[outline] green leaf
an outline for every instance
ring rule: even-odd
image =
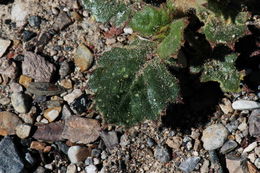
[[[83,2],[85,9],[89,10],[89,11],[95,18],[97,22],[105,23],[111,21],[115,24],[118,25],[119,25],[127,20],[130,13],[130,11],[125,4],[117,2],[116,0],[83,0]]]
[[[221,60],[212,60],[204,64],[203,69],[202,75],[201,76],[201,80],[202,82],[215,81],[220,83],[220,85],[221,89],[225,92],[239,92],[240,90],[240,86],[239,88],[240,82],[240,75],[235,66],[235,62],[237,58],[237,54],[233,53],[225,56],[223,61]]]
[[[245,34],[247,28],[246,23],[247,17],[248,17],[247,13],[243,12],[240,12],[236,17],[234,21],[230,20],[226,20],[222,17],[216,17],[213,15],[209,15],[206,20],[205,22],[205,26],[203,28],[204,34],[205,32],[206,37],[210,42],[219,43],[230,43],[236,41],[237,39]]]
[[[133,17],[130,23],[130,25],[133,29],[134,30],[141,33],[142,34],[147,35],[151,35],[159,31],[160,27],[167,25],[170,21],[170,18],[165,9],[159,9],[151,7],[146,7],[141,11],[137,12]]]
[[[94,72],[89,81],[89,86],[95,93],[95,98],[96,106],[107,122],[112,123],[129,126],[147,119],[156,119],[161,111],[166,107],[168,102],[173,102],[177,99],[179,92],[178,80],[168,72],[166,67],[158,61],[158,57],[147,62],[146,60],[147,49],[139,49],[113,48],[112,50],[103,54],[98,63],[98,67]]]
[[[165,37],[163,41],[159,44],[157,52],[161,58],[166,58],[171,56],[172,55],[176,55],[181,47],[184,41],[184,30],[186,26],[186,19],[178,19],[180,20],[176,20],[171,23],[170,28],[169,34]]]

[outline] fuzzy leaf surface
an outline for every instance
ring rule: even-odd
[[[201,77],[201,81],[203,82],[214,81],[221,83],[220,84],[221,89],[225,92],[238,92],[240,89],[239,84],[240,86],[240,75],[238,71],[236,69],[235,65],[234,65],[237,58],[237,54],[233,53],[225,56],[223,61],[221,60],[212,60],[204,64],[203,69],[203,70]]]
[[[152,7],[146,7],[141,11],[137,12],[133,17],[130,23],[130,26],[136,31],[142,33],[140,34],[149,35],[156,33],[160,28],[160,27],[164,26],[169,23],[170,19],[170,18],[165,10]]]
[[[117,2],[116,0],[83,0],[83,2],[85,9],[89,10],[92,15],[94,16],[97,22],[105,23],[110,21],[111,19],[117,25],[119,25],[128,19],[129,11],[129,10],[125,4]]]
[[[162,58],[166,58],[171,56],[172,55],[176,55],[183,44],[184,40],[184,30],[186,26],[185,21],[185,19],[178,19],[180,20],[176,20],[171,23],[170,28],[169,34],[167,35],[159,45],[157,50],[160,57]]]
[[[147,62],[146,59],[147,49],[139,49],[113,48],[112,50],[103,54],[98,63],[98,67],[94,72],[89,81],[89,86],[95,93],[95,100],[97,108],[104,117],[107,122],[117,124],[129,126],[147,119],[156,119],[161,111],[166,107],[168,102],[174,102],[177,98],[179,94],[179,88],[177,79],[169,73],[166,67],[157,60],[153,59]]]

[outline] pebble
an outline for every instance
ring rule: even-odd
[[[91,154],[91,156],[95,158],[99,158],[102,151],[99,149],[92,149]]]
[[[64,96],[63,99],[69,103],[67,104],[71,104],[76,98],[80,97],[83,93],[80,89],[76,89],[71,92],[71,93]]]
[[[77,163],[83,161],[90,155],[90,151],[87,147],[79,146],[73,146],[69,148],[68,153],[68,157],[71,163]]]
[[[257,142],[254,142],[250,144],[243,150],[243,153],[251,152],[253,150],[257,147]]]
[[[244,173],[244,169],[243,171],[241,164],[241,161],[243,161],[243,159],[232,159],[226,158],[226,164],[227,168],[230,173]]]
[[[259,146],[255,148],[255,152],[258,157],[260,157],[260,146]]]
[[[249,132],[250,136],[256,137],[260,137],[260,109],[259,109],[252,111],[252,112],[249,117],[248,121],[249,127]]]
[[[72,115],[72,113],[68,105],[66,104],[65,104],[62,109],[62,115],[61,119],[65,120],[71,117]]]
[[[68,75],[71,70],[70,69],[69,63],[67,61],[63,61],[60,65],[59,72],[59,74],[61,78],[62,79]]]
[[[130,142],[128,138],[128,135],[124,134],[123,134],[120,139],[120,145],[123,147],[125,147],[130,144]]]
[[[43,151],[46,146],[46,144],[42,142],[36,141],[32,141],[30,145],[30,149],[38,150],[39,151]]]
[[[38,96],[49,96],[58,95],[64,92],[65,91],[64,88],[61,87],[47,82],[31,82],[28,87],[27,90],[29,92]]]
[[[256,159],[256,154],[254,153],[250,153],[247,157],[250,161],[250,162],[254,163]]]
[[[227,143],[226,141],[222,147],[221,146],[220,153],[225,154],[226,154],[235,149],[238,145],[234,140],[228,140]]]
[[[232,108],[236,110],[248,110],[260,108],[260,103],[254,101],[244,100],[238,100],[232,103]]]
[[[11,99],[7,97],[3,98],[0,99],[0,104],[6,106],[4,105],[9,105],[7,104],[11,103]]]
[[[26,31],[23,31],[23,41],[25,42],[29,41],[38,34],[35,34],[37,33],[28,30],[24,30]]]
[[[100,159],[96,158],[94,158],[93,161],[94,161],[94,165],[96,165],[100,164]]]
[[[106,151],[102,151],[101,155],[101,159],[105,160],[107,158],[107,154]]]
[[[67,168],[66,173],[77,173],[77,166],[75,164],[71,164],[67,166]]]
[[[208,173],[209,171],[209,167],[210,163],[209,160],[204,160],[204,161],[200,169],[200,172],[203,173]]]
[[[73,111],[76,114],[80,114],[85,113],[87,109],[90,104],[90,100],[88,99],[87,95],[84,94],[74,100],[70,105],[70,107]]]
[[[7,136],[0,141],[0,172],[7,173],[20,173],[24,171],[24,165],[23,160],[20,156],[20,153],[17,152],[19,151],[16,147],[11,137]]]
[[[72,116],[72,117],[66,120],[65,119],[65,124],[64,129],[62,132],[62,138],[70,140],[71,142],[75,142],[80,143],[87,144],[91,142],[94,142],[100,135],[100,133],[101,129],[100,124],[97,120],[79,117],[80,116]]]
[[[28,52],[24,52],[24,60],[22,63],[22,69],[23,75],[25,75],[32,78],[37,82],[50,82],[51,79],[53,74],[56,69],[56,67],[51,63],[45,60],[45,58],[39,55],[26,51]]]
[[[104,131],[100,134],[102,135],[100,135],[106,146],[109,150],[113,149],[114,147],[118,145],[119,142],[118,139],[117,133],[114,131],[106,132]]]
[[[11,20],[16,23],[16,26],[19,27],[23,26],[24,25],[26,21],[25,20],[27,16],[29,13],[30,8],[29,7],[29,2],[25,0],[16,0],[12,7],[11,12]]]
[[[48,122],[47,118],[46,120],[48,124],[42,125],[38,125],[37,129],[33,135],[33,139],[34,138],[38,140],[51,141],[58,141],[63,140],[62,135],[64,128],[65,124],[64,121],[60,121],[49,123]],[[78,136],[80,136],[79,134]]]
[[[182,144],[182,138],[178,136],[174,136],[174,137],[169,138],[166,140],[166,144],[171,148],[178,150],[179,150]]]
[[[24,139],[28,137],[29,137],[31,130],[31,126],[26,124],[21,124],[17,126],[16,127],[16,134],[19,138]]]
[[[19,92],[16,92],[12,94],[11,97],[11,101],[12,105],[16,112],[17,111],[19,113],[27,113],[30,109],[29,100],[28,96],[24,94]]]
[[[11,41],[9,40],[1,39],[0,37],[0,58],[3,56],[7,49],[10,45],[11,43]]]
[[[199,162],[200,161],[200,157],[191,157],[187,159],[181,163],[179,167],[183,172],[188,173],[193,171]]]
[[[257,158],[254,163],[258,170],[259,168],[260,170],[260,158]]]
[[[242,122],[238,127],[239,130],[242,131],[246,130],[248,127],[246,122]]]
[[[214,124],[206,128],[203,132],[202,138],[201,138],[203,142],[203,147],[207,150],[214,150],[221,147],[224,143],[227,138],[228,134],[228,130],[221,124]]]
[[[223,98],[222,101],[221,105],[220,103],[219,105],[221,109],[224,113],[224,114],[228,114],[233,112],[232,104],[231,101],[227,98]]]
[[[66,12],[61,11],[55,21],[53,25],[53,29],[56,31],[60,31],[64,29],[72,23],[72,21],[68,16],[66,13]]]
[[[12,92],[22,92],[23,90],[23,88],[19,83],[13,82],[10,84],[10,88]]]
[[[60,114],[60,113],[62,109],[61,107],[51,107],[53,108],[48,108],[48,109],[44,111],[44,116],[47,120],[48,119],[49,122],[52,122],[57,119]]]
[[[25,158],[28,163],[30,163],[30,165],[34,166],[35,164],[36,163],[37,163],[36,159],[28,152],[26,153],[25,154]]]
[[[129,27],[127,27],[123,29],[124,33],[126,34],[130,34],[130,36],[133,32],[133,29]]]
[[[80,44],[77,49],[74,56],[74,62],[76,66],[80,68],[80,71],[83,72],[87,70],[91,67],[92,64],[94,59],[93,56],[92,52],[84,45],[82,44]]]
[[[4,111],[5,112],[0,112],[0,135],[4,136],[9,135],[13,135],[15,134],[15,130],[18,125],[22,124],[22,122],[18,116],[17,115],[10,112]]]
[[[166,147],[162,146],[160,146],[158,145],[155,149],[154,153],[154,157],[161,162],[165,163],[170,161],[171,157],[169,151]]]
[[[30,85],[29,84],[33,81],[33,79],[25,75],[21,75],[19,79],[19,84],[20,84],[26,88]]]
[[[17,73],[17,67],[15,63],[16,62],[10,61],[9,60],[5,58],[1,58],[0,61],[0,74],[2,74],[3,79],[5,76],[10,78],[13,79],[16,77]]]
[[[86,166],[91,165],[95,164],[93,162],[93,158],[91,157],[87,157],[84,163],[85,163]]]
[[[153,147],[156,143],[155,143],[154,139],[153,139],[149,137],[147,139],[147,144],[149,147]]]
[[[96,166],[94,165],[89,165],[85,167],[85,169],[86,173],[98,173],[98,170]]]
[[[41,18],[38,16],[31,16],[28,18],[28,22],[31,27],[34,27],[39,28],[41,23]]]

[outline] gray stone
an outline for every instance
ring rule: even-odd
[[[26,161],[32,165],[32,166],[36,164],[37,161],[28,151],[25,155],[25,157]]]
[[[238,145],[234,140],[228,140],[227,143],[226,141],[222,147],[221,146],[220,153],[225,154],[226,154],[235,149]]]
[[[166,147],[162,146],[160,146],[158,145],[155,149],[154,153],[154,157],[161,162],[165,163],[170,161],[170,157],[171,159],[169,151]]]
[[[11,137],[7,136],[3,138],[0,143],[0,172],[7,173],[18,173],[23,172],[24,168],[24,164],[13,141]]]
[[[65,120],[65,119],[69,119],[72,115],[72,113],[69,106],[66,104],[65,104],[62,109],[62,117],[61,118]]]
[[[85,169],[86,173],[97,173],[98,171],[97,167],[94,165],[89,165],[85,167]]]
[[[11,101],[12,105],[16,112],[17,111],[19,113],[27,113],[30,109],[29,100],[28,96],[24,94],[19,92],[16,92],[12,94],[11,97]]]
[[[155,142],[152,138],[148,137],[147,140],[147,144],[150,148],[151,147],[155,145]]]
[[[250,115],[248,120],[249,126],[249,134],[254,137],[260,137],[260,109],[259,109],[252,111],[251,115]]]
[[[63,78],[68,75],[70,71],[70,67],[68,62],[67,61],[63,61],[60,65],[59,72],[60,77]]]
[[[58,16],[53,25],[53,29],[56,31],[59,31],[64,29],[69,25],[73,22],[72,21],[65,12],[60,12]]]
[[[24,52],[24,60],[22,63],[22,69],[23,75],[25,75],[35,79],[36,82],[50,82],[52,76],[54,71],[56,70],[56,67],[51,63],[45,60],[45,58],[39,55],[26,51],[28,52]]]
[[[258,170],[259,168],[260,170],[260,158],[257,158],[254,163]]]
[[[260,108],[260,103],[254,101],[244,100],[238,100],[232,103],[232,108],[236,110],[248,110]]]
[[[29,1],[23,0],[16,0],[12,7],[11,14],[11,20],[16,23],[16,26],[19,27],[23,26],[24,25],[26,21],[25,20],[27,16],[29,13],[30,8],[29,7]]]
[[[214,150],[220,148],[224,143],[227,138],[228,134],[228,130],[221,124],[214,124],[206,128],[203,132],[202,139],[203,143],[203,147],[207,150]]]
[[[118,139],[117,133],[115,131],[105,132],[104,131],[100,134],[102,135],[100,135],[106,146],[109,150],[113,149],[114,147],[118,145],[119,142]]]
[[[10,46],[11,42],[10,40],[5,40],[0,38],[0,57],[2,57],[6,51],[9,46]]]
[[[187,159],[181,163],[179,167],[183,172],[188,173],[193,171],[199,162],[200,161],[200,157],[191,157]]]
[[[239,125],[239,123],[236,119],[235,121],[232,121],[226,125],[226,127],[230,133],[231,133],[237,129]]]
[[[39,28],[41,23],[41,18],[38,16],[31,16],[28,18],[28,22],[30,26]]]
[[[120,145],[123,147],[125,147],[130,144],[130,142],[127,135],[125,134],[121,136],[120,141]]]
[[[90,154],[90,152],[88,148],[87,147],[79,146],[73,146],[69,148],[68,153],[68,157],[72,164],[73,163],[77,163],[85,160]]]
[[[93,158],[91,157],[87,157],[87,158],[84,163],[85,163],[86,166],[95,164],[93,162]]]

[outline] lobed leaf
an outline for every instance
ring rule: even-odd
[[[237,54],[233,53],[225,56],[223,61],[219,60],[212,60],[204,64],[203,69],[203,71],[201,75],[201,80],[202,82],[215,81],[220,83],[220,85],[221,89],[225,92],[236,92],[240,91],[240,86],[239,88],[240,82],[240,75],[235,66],[235,62],[237,58]]]
[[[155,59],[146,62],[147,49],[139,49],[113,48],[112,50],[103,54],[98,63],[98,67],[94,72],[89,81],[89,86],[95,93],[95,100],[97,108],[103,115],[107,122],[129,126],[147,119],[156,119],[161,111],[166,107],[168,102],[174,102],[177,98],[179,94],[179,88],[177,79],[168,72],[166,67],[157,60]]]

